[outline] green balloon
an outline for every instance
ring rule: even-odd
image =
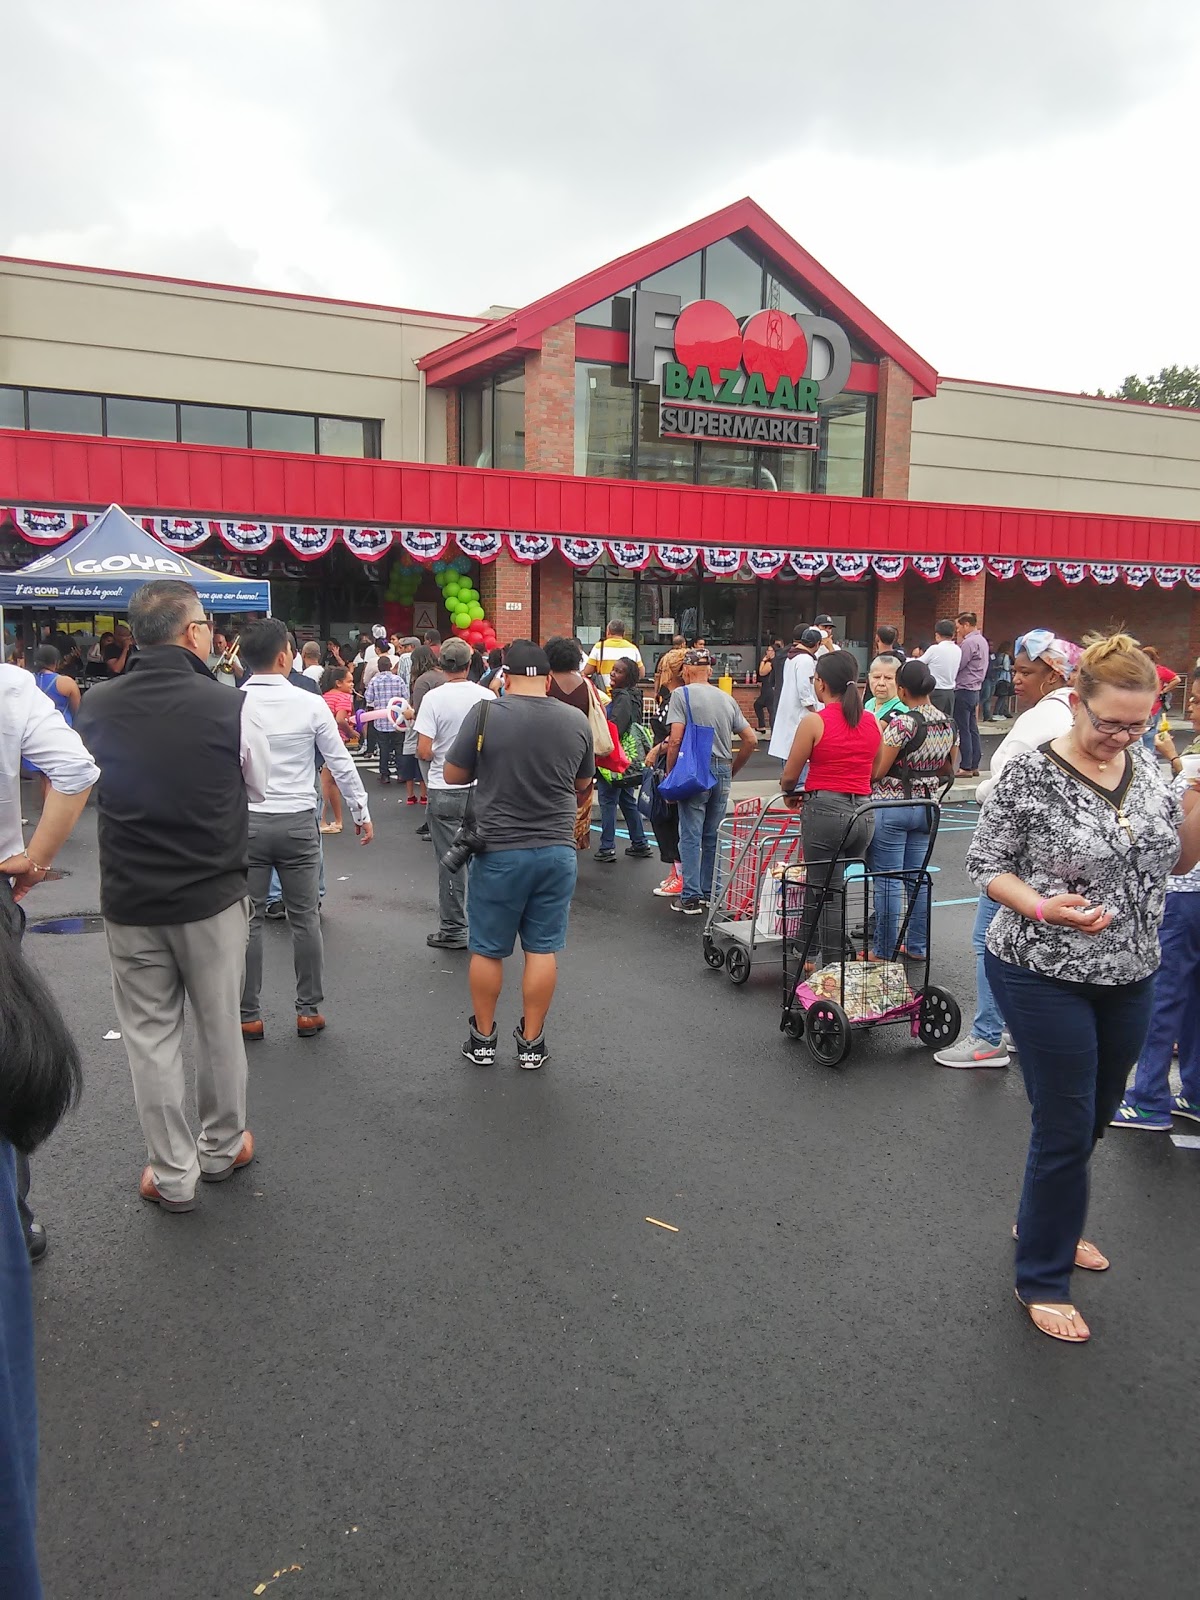
[[[469,612],[465,610],[460,610],[455,614],[454,621],[456,627],[463,628],[469,627],[471,620]]]
[[[434,573],[434,580],[439,588],[444,588],[446,580],[446,575],[443,573]]]
[[[469,615],[472,621],[479,621],[483,620],[485,614],[482,606],[477,603],[473,603],[468,608]]]

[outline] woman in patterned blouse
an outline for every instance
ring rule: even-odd
[[[1116,1109],[1149,1025],[1167,877],[1191,870],[1200,860],[1200,794],[1190,793],[1182,803],[1164,784],[1138,741],[1152,714],[1159,683],[1153,666],[1130,637],[1120,634],[1093,643],[1081,658],[1068,732],[1008,762],[986,802],[966,860],[968,870],[984,892],[1001,906],[987,933],[986,970],[1018,1049],[1032,1116],[1032,1132],[1017,1220],[1016,1293],[1040,1331],[1061,1341],[1081,1342],[1091,1335],[1069,1294],[1072,1267],[1105,1270],[1108,1260],[1081,1236],[1086,1218],[1090,1153]]]

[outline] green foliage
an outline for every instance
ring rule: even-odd
[[[1142,378],[1134,374],[1127,376],[1119,388],[1111,393],[1101,390],[1097,391],[1100,397],[1130,399],[1155,405],[1200,408],[1200,367],[1172,365],[1163,369],[1156,375]]]

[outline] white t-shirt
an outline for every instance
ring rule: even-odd
[[[314,664],[303,668],[303,676],[307,677],[319,684],[325,670],[318,664]]]
[[[433,745],[427,786],[432,789],[458,789],[470,786],[446,784],[443,777],[444,762],[463,722],[472,707],[480,701],[494,698],[490,690],[470,681],[457,681],[444,684],[425,693],[414,723],[416,735],[431,737]]]
[[[952,640],[940,640],[925,651],[921,659],[933,675],[936,688],[942,690],[953,690],[956,685],[956,680],[961,660],[961,647]]]

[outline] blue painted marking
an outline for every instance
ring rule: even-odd
[[[934,908],[959,906],[966,905],[977,905],[978,895],[966,898],[932,902]]]

